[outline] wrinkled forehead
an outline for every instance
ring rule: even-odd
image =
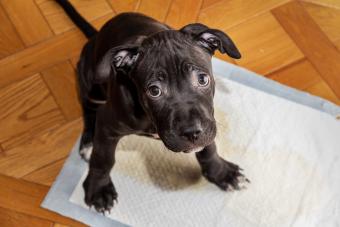
[[[202,49],[196,45],[194,42],[184,35],[177,31],[171,32],[148,38],[142,45],[143,55],[140,64],[140,69],[145,73],[159,70],[163,70],[168,71],[172,73],[179,73],[182,69],[185,64],[192,64],[210,73],[211,67],[211,56]]]

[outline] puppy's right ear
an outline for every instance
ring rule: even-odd
[[[121,71],[125,73],[128,73],[130,69],[134,66],[139,56],[138,50],[139,46],[119,46],[109,50],[102,58],[97,65],[95,71],[95,82],[101,83],[107,81],[111,76],[115,76],[118,71]]]
[[[187,25],[180,29],[180,32],[191,36],[198,45],[208,51],[212,54],[214,54],[215,50],[219,50],[223,54],[225,53],[231,57],[237,59],[241,59],[241,54],[232,40],[227,34],[220,30],[216,29],[212,29],[202,24],[197,23]]]

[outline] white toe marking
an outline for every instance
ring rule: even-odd
[[[87,161],[89,161],[92,153],[93,147],[94,146],[87,146],[89,147],[85,147],[81,150],[80,151],[81,156]]]
[[[242,189],[246,189],[248,184],[251,182],[244,176],[238,176],[237,180],[238,180],[239,183],[238,184],[239,188]]]

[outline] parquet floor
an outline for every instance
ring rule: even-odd
[[[39,205],[62,166],[73,144],[80,133],[82,128],[80,108],[77,99],[75,87],[75,66],[80,51],[85,39],[63,12],[52,0],[0,0],[0,181],[0,226],[77,226],[81,224],[40,208]],[[70,0],[82,15],[98,28],[115,14],[126,11],[137,11],[147,14],[176,28],[197,21],[226,32],[231,36],[238,46],[243,56],[241,60],[232,60],[227,57],[218,55],[222,59],[247,68],[274,80],[327,99],[340,105],[340,0],[334,0],[149,0]]]

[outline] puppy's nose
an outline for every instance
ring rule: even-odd
[[[193,141],[197,140],[202,133],[202,131],[203,131],[201,126],[199,125],[195,125],[190,127],[189,127],[183,130],[183,136],[187,138],[188,140]]]

